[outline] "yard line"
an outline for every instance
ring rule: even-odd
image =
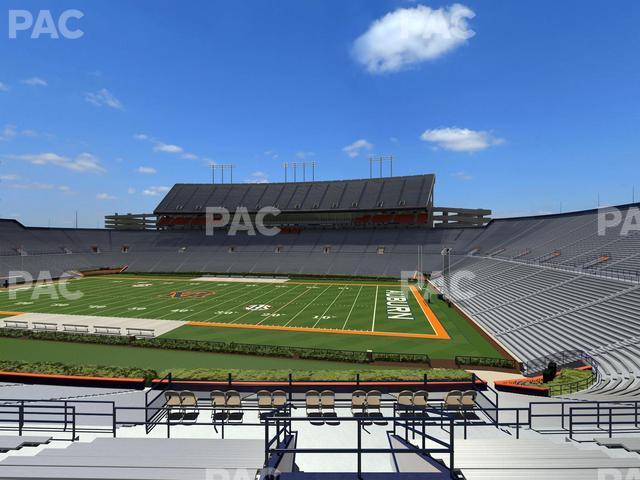
[[[217,294],[206,299],[201,299],[201,303],[194,304],[198,307],[208,305],[213,302],[213,305],[204,309],[200,311],[196,310],[188,316],[193,316],[208,310],[216,306],[216,305],[220,305],[226,302],[216,303],[221,299],[237,293],[237,285],[227,284],[220,287],[222,289],[218,290],[223,293],[219,295]],[[168,316],[174,315],[174,312],[169,311],[169,312],[160,316],[156,319],[163,319]],[[188,304],[182,304],[185,308],[192,304],[186,303]],[[163,308],[170,308],[170,306],[166,306]],[[180,302],[184,300],[179,300],[176,302]],[[178,319],[182,321],[182,318]]]
[[[225,287],[221,286],[219,288],[214,284],[210,284],[217,290],[205,290],[207,291],[211,291],[213,294],[205,299],[185,299],[188,301],[199,301],[206,302],[207,300],[218,300],[234,293],[235,289],[230,286]],[[167,316],[175,314],[176,313],[170,311],[172,309],[179,309],[179,307],[167,303],[163,303],[157,307],[146,311],[146,314],[160,310],[160,313],[168,309],[168,312],[153,318],[158,319],[162,319]],[[164,298],[162,302],[181,302],[181,299],[176,299]],[[188,303],[183,305],[184,308],[191,304]],[[199,302],[198,305],[202,305]]]
[[[88,302],[108,302],[107,308],[98,310],[97,311],[99,315],[104,316],[116,317],[121,316],[135,318],[144,317],[157,308],[152,308],[151,310],[135,311],[129,311],[128,307],[142,307],[148,305],[155,305],[160,300],[159,295],[165,292],[168,286],[157,283],[149,287],[137,288],[127,285],[122,285],[110,286],[101,290],[102,295],[100,300],[90,298]],[[86,304],[78,306],[80,308],[88,308]],[[182,289],[182,285],[178,284],[178,289]],[[164,308],[169,308],[169,305],[165,305]],[[125,293],[120,290],[127,289]],[[171,288],[177,288],[173,284]],[[184,289],[189,289],[186,285]]]
[[[364,286],[360,286],[360,287],[352,305],[347,316],[342,328],[343,330],[345,329],[347,324],[356,304],[360,294]]]
[[[288,306],[302,296],[308,293],[311,290],[305,288],[302,293],[298,295],[290,301],[273,312],[271,313],[277,313]],[[260,321],[257,325],[259,325],[263,323],[269,317],[265,317],[265,319]],[[298,287],[293,287],[296,288]]]
[[[322,318],[329,310],[337,300],[344,291],[344,289],[341,289],[338,294],[334,299],[329,305],[325,311],[320,315],[317,321],[313,326],[314,329],[317,325],[322,319]]]
[[[372,326],[371,331],[373,332],[375,328],[375,324],[377,307],[378,292],[379,288],[380,287],[376,286],[375,298],[374,302],[374,306],[372,322]]]
[[[123,316],[135,318],[148,318],[159,319],[171,315],[176,315],[176,313],[169,311],[173,308],[180,308],[178,302],[184,301],[167,298],[159,298],[156,296],[148,300],[141,301],[142,293],[146,293],[150,294],[166,292],[168,285],[164,285],[158,284],[138,292],[132,293],[128,295],[121,296],[121,301],[115,302],[115,306],[124,303],[124,305],[116,307],[122,311],[106,316]],[[233,294],[237,291],[231,286],[227,286],[226,288],[222,287],[211,290],[205,289],[206,291],[223,292],[221,295],[213,295],[210,300],[218,300]],[[159,306],[140,311],[123,313],[122,309],[132,306],[144,306],[149,304],[153,305],[160,304]],[[172,291],[189,290],[189,280],[185,282],[170,286]],[[151,312],[159,310],[161,314],[166,310],[168,312],[162,315],[151,317]],[[197,309],[194,313],[177,319],[181,320],[200,313]],[[111,311],[115,309],[113,302],[105,311]],[[193,305],[191,303],[181,304],[182,308]],[[200,301],[197,306],[201,306]],[[199,300],[205,302],[207,300]],[[135,301],[135,305],[131,304]]]
[[[84,297],[76,300],[69,300],[67,307],[52,307],[50,302],[64,303],[68,302],[63,298],[57,300],[46,297],[38,300],[27,310],[32,311],[41,311],[46,313],[95,315],[113,317],[147,317],[151,311],[171,308],[165,301],[163,306],[141,311],[129,311],[127,307],[139,307],[151,304],[155,305],[159,299],[157,294],[161,293],[169,287],[180,289],[188,289],[189,280],[173,281],[171,286],[162,284],[157,278],[152,286],[141,289],[132,288],[132,283],[123,283],[113,284],[113,277],[104,277],[100,278],[85,278],[81,280],[74,280],[75,290],[82,292]],[[89,309],[90,304],[107,304],[105,309]],[[133,284],[142,282],[137,279]]]
[[[246,311],[248,312],[244,314],[239,317],[236,318],[230,322],[228,323],[234,324],[238,320],[250,314],[256,312],[250,311]],[[289,290],[286,290],[273,298],[268,300],[267,301],[271,303],[272,302],[278,298],[290,292]],[[294,289],[298,287],[293,287]]]
[[[218,304],[215,304],[199,312],[196,312],[190,315],[181,318],[182,321],[197,314],[205,313],[204,312],[228,303],[231,301],[236,300],[239,298],[237,297],[230,299]],[[255,291],[252,287],[248,287],[253,295],[257,291],[261,291],[268,287],[272,287],[272,284],[265,284],[265,287],[258,287]],[[229,308],[233,309],[241,306],[248,301],[252,299],[243,300],[240,304]],[[212,320],[220,316],[222,314],[218,314],[208,320]],[[240,295],[240,298],[245,298],[245,295]]]
[[[76,289],[84,294],[82,297],[76,300],[68,300],[69,305],[65,307],[57,308],[50,313],[72,314],[81,313],[86,314],[90,304],[110,302],[110,305],[104,310],[111,310],[114,303],[110,300],[113,298],[113,292],[118,290],[119,286],[106,286],[100,281],[95,282],[91,281],[90,286],[86,286]],[[136,292],[133,289],[129,295],[120,295],[120,300],[140,294],[140,292]],[[65,299],[61,298],[55,301],[58,303],[67,303]],[[101,294],[99,298],[91,297],[97,293]],[[43,308],[50,308],[45,306]],[[116,304],[121,302],[117,301]]]
[[[183,301],[168,298],[170,297],[162,298],[155,296],[148,300],[140,300],[142,293],[152,294],[166,292],[168,285],[162,285],[158,284],[138,292],[132,293],[128,295],[121,296],[121,301],[115,302],[115,305],[124,303],[124,305],[116,308],[121,310],[130,306],[140,306],[161,304],[147,310],[129,313],[127,313],[123,316],[136,318],[148,318],[159,319],[176,313],[169,311],[173,308],[180,308],[178,303]],[[236,291],[232,286],[220,287],[218,288],[213,285],[216,291],[205,289],[206,291],[219,292],[224,292],[220,295],[215,295],[210,298],[217,300],[234,294]],[[186,285],[187,281],[181,284],[176,281],[177,285],[171,285],[172,291],[189,290],[190,285]],[[151,312],[158,311],[161,313],[167,310],[167,313],[156,317],[150,317]],[[116,309],[113,303],[104,311],[110,311]],[[112,314],[106,316],[121,316],[116,311],[116,315]],[[201,313],[197,311],[188,317]],[[188,303],[181,306],[185,307],[192,304]],[[135,300],[136,304],[132,305]]]
[[[284,325],[285,327],[289,325],[292,321],[311,305],[332,286],[328,286],[327,288],[323,290],[323,291],[304,307],[293,317]]]

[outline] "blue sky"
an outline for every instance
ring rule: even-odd
[[[634,183],[640,199],[640,31],[640,6],[637,2],[521,1],[408,2],[367,0],[251,1],[44,1],[4,0],[0,16],[0,217],[15,217],[29,225],[71,226],[77,208],[81,226],[96,227],[108,212],[150,212],[173,183],[210,181],[209,162],[234,163],[236,181],[282,181],[282,162],[318,161],[317,179],[368,177],[368,154],[394,154],[394,174],[436,173],[436,204],[443,206],[486,207],[503,216],[593,208],[599,195],[602,204],[629,203]],[[30,38],[30,30],[9,38],[8,19],[10,9],[29,10],[36,18],[40,10],[49,9],[56,20],[65,9],[80,9],[84,17],[68,24],[85,32],[80,39]]]

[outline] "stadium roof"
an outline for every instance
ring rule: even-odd
[[[276,207],[283,211],[332,211],[397,209],[421,209],[431,205],[435,178],[434,174],[351,180],[251,184],[176,184],[167,194],[155,209],[154,214],[203,213],[207,207],[223,207],[233,211],[238,207],[245,207],[250,211],[256,211],[263,207]]]

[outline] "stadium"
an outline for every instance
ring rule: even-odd
[[[0,223],[0,480],[640,480],[640,203],[638,199],[640,12],[637,2],[522,1],[368,0],[185,0],[21,0],[0,8]]]
[[[566,461],[584,461],[584,468],[561,478],[586,478],[603,465],[632,466],[636,460],[600,453],[596,463],[590,460],[596,451],[565,445],[567,457],[542,471],[535,467],[538,452],[558,448],[557,437],[610,445],[596,435],[626,432],[632,446],[638,411],[638,337],[640,233],[634,227],[639,205],[549,215],[490,220],[491,210],[434,207],[435,176],[431,175],[348,180],[251,184],[176,184],[149,214],[108,215],[105,229],[33,228],[7,218],[0,223],[4,288],[0,302],[3,349],[28,363],[1,374],[7,382],[24,382],[24,387],[4,389],[12,397],[28,384],[48,384],[61,399],[19,398],[24,412],[15,412],[16,400],[7,401],[6,428],[47,434],[57,428],[77,441],[77,432],[96,428],[117,438],[126,429],[173,438],[192,435],[196,428],[210,425],[226,449],[225,427],[233,438],[270,425],[278,433],[259,470],[276,468],[281,478],[305,478],[302,473],[319,465],[314,455],[351,451],[312,444],[310,426],[325,427],[356,420],[358,431],[372,425],[382,432],[392,424],[388,446],[357,444],[357,460],[338,461],[330,470],[359,472],[381,468],[377,460],[364,467],[360,458],[388,452],[398,473],[431,472],[426,478],[510,478],[516,475],[556,475]],[[478,467],[474,457],[489,426],[496,430],[487,444],[516,450],[518,442],[534,446],[510,467],[501,460]],[[88,364],[112,365],[101,372],[36,377],[54,361],[72,371]],[[28,462],[18,457],[1,462],[15,476],[52,460],[38,455]],[[246,211],[244,227],[224,223],[211,211]],[[131,368],[152,367],[145,378],[94,378]],[[453,464],[453,441],[430,436],[435,425],[445,437],[462,435],[462,459]],[[265,220],[266,235],[249,228],[265,205],[278,209]],[[100,399],[88,404],[72,392],[75,383]],[[112,425],[105,429],[101,402],[113,402]],[[561,373],[548,385],[538,377],[552,365]],[[174,458],[156,474],[171,477],[180,461]],[[82,470],[60,467],[72,479]],[[380,398],[366,408],[371,391]],[[74,407],[73,421],[66,418],[69,405]],[[230,394],[242,396],[231,407]]]

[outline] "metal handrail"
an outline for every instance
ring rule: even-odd
[[[425,454],[441,453],[449,454],[449,469],[451,473],[451,478],[454,478],[455,459],[454,452],[455,439],[454,430],[454,421],[452,417],[448,418],[449,430],[449,443],[426,434],[426,426],[439,426],[441,422],[434,420],[428,420],[425,416],[405,417],[397,417],[394,412],[394,416],[385,416],[375,417],[376,421],[393,422],[395,432],[398,425],[406,424],[407,429],[412,429],[415,434],[421,435],[422,441],[422,448],[411,444],[414,449],[406,448],[378,448],[362,447],[362,434],[365,422],[372,421],[360,416],[342,417],[338,416],[330,418],[332,421],[354,423],[357,428],[357,446],[353,448],[290,448],[270,447],[279,437],[269,437],[269,428],[274,423],[283,422],[287,424],[284,428],[291,432],[293,423],[308,422],[318,419],[311,417],[267,417],[265,427],[265,466],[272,455],[282,455],[287,453],[296,454],[326,454],[330,453],[343,454],[355,454],[357,458],[357,468],[358,476],[362,475],[362,455],[378,453],[392,454],[411,453],[419,452]],[[426,448],[426,440],[436,442],[440,448]],[[428,409],[427,411],[437,413],[438,409]],[[416,429],[415,425],[422,426],[422,429]]]
[[[602,430],[601,426],[604,424],[609,437],[612,438],[616,425],[633,425],[633,430],[639,429],[640,411],[640,401],[635,401],[630,405],[607,405],[601,406],[599,403],[596,407],[590,406],[574,406],[569,409],[569,438],[573,439],[575,433],[582,433],[580,432],[575,432],[575,426],[595,426],[598,430]],[[634,421],[616,420],[613,418],[621,416],[626,417],[632,416]],[[587,418],[587,420],[574,420],[574,418]],[[603,415],[608,419],[605,423],[602,419]],[[575,412],[595,412],[593,413],[573,413]]]
[[[564,350],[547,354],[530,360],[526,362],[523,362],[521,371],[523,375],[530,376],[540,373],[545,369],[550,361],[553,361],[557,363],[559,367],[580,361],[589,365],[593,368],[595,374],[597,375],[598,369],[598,362],[589,354],[582,350],[576,349]]]

